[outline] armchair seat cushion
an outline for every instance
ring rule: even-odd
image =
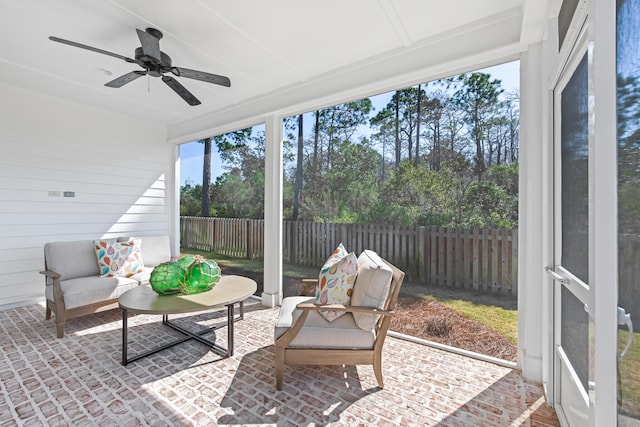
[[[327,321],[318,311],[311,311],[300,331],[287,347],[294,348],[335,348],[372,349],[375,341],[375,330],[362,330],[357,326],[351,313],[347,313],[331,322]],[[297,304],[306,302],[314,303],[316,298],[303,297],[288,297],[283,300],[275,329],[275,340],[291,328],[303,311],[296,309]]]
[[[138,286],[138,282],[132,278],[120,277],[108,277],[90,276],[65,280],[61,280],[60,285],[64,296],[65,308],[69,309],[113,299],[117,299],[121,294],[128,290]],[[47,299],[54,301],[53,290],[53,285],[46,286],[45,293]]]

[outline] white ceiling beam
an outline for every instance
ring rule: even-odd
[[[522,22],[520,39],[521,43],[528,45],[537,43],[543,40],[546,23],[552,12],[554,3],[559,3],[555,0],[523,0],[522,8],[523,22]]]

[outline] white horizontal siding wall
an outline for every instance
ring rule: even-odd
[[[44,268],[43,247],[46,242],[91,239],[130,235],[173,235],[175,147],[167,143],[165,127],[0,84],[0,216],[0,308],[29,303],[42,299],[44,295],[44,278],[38,272]],[[75,193],[75,197],[63,197],[65,191]],[[59,196],[50,196],[50,192],[59,192]]]

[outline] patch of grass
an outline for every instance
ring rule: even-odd
[[[491,305],[478,304],[470,301],[446,299],[442,299],[441,302],[451,308],[474,320],[481,322],[491,329],[506,337],[517,345],[518,325],[518,315],[517,310],[506,310],[502,308]]]
[[[618,401],[621,412],[636,417],[640,417],[640,343],[640,333],[635,332],[633,338],[632,345],[625,355],[623,359],[619,359],[618,366]],[[618,355],[623,351],[628,339],[628,331],[621,329],[618,332]]]
[[[249,259],[233,257],[212,252],[186,248],[181,248],[182,253],[189,254],[200,255],[208,259],[212,259],[218,263],[221,267],[226,267],[248,271],[261,274],[264,270],[264,261],[261,259]],[[317,278],[318,276],[319,268],[294,265],[283,263],[283,276],[294,279]]]
[[[409,284],[407,286],[403,285],[401,292],[409,295],[416,296],[426,300],[436,300],[469,318],[479,322],[509,339],[512,343],[517,344],[518,324],[517,299],[513,297],[476,292],[471,290],[428,287],[423,285]]]
[[[249,259],[233,257],[208,251],[186,248],[181,248],[181,254],[187,254],[200,255],[205,258],[213,260],[221,266],[226,266],[254,272],[259,272],[263,271],[263,266],[264,264],[262,259]]]

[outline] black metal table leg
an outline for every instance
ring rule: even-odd
[[[228,348],[229,356],[233,356],[234,348],[234,321],[235,323],[234,314],[234,304],[227,305],[228,313],[227,312],[228,320],[228,329],[227,337],[228,345],[227,343]]]
[[[122,365],[126,365],[127,363],[127,346],[128,342],[127,329],[127,319],[128,315],[126,309],[122,309],[123,316],[123,320],[122,343]]]

